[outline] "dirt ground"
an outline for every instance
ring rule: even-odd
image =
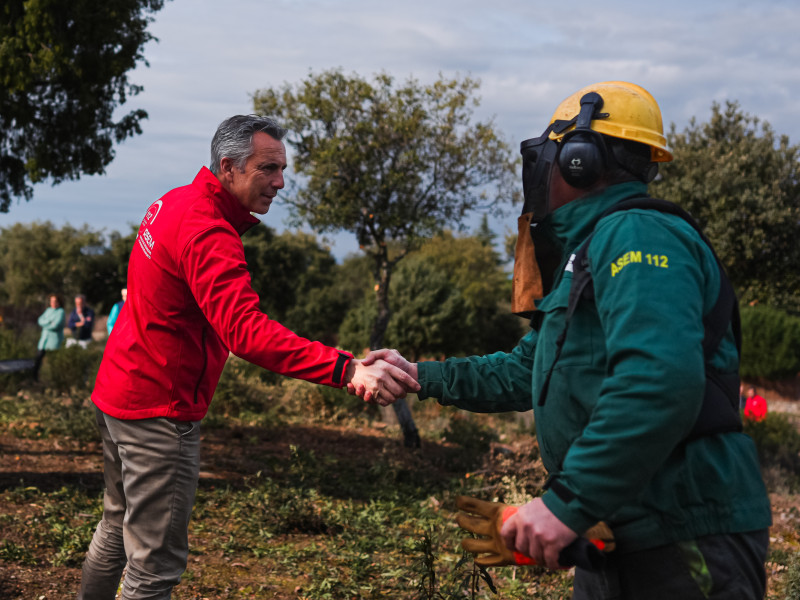
[[[289,459],[291,446],[296,446],[320,456],[334,457],[338,461],[350,463],[363,462],[363,457],[379,455],[387,449],[396,450],[399,443],[395,432],[388,433],[383,422],[356,428],[329,426],[288,426],[266,432],[262,430],[242,428],[210,429],[204,432],[202,444],[201,483],[235,484],[263,470],[265,455]],[[0,493],[21,487],[34,487],[46,493],[56,491],[66,485],[79,486],[99,495],[103,488],[102,448],[99,442],[83,443],[51,439],[27,439],[0,432]],[[35,550],[38,565],[32,566],[0,559],[0,600],[44,600],[74,598],[79,587],[80,567],[49,567],[49,557]],[[23,522],[41,508],[34,503],[22,506],[5,502],[0,495],[0,514],[14,514],[16,523]],[[0,520],[0,545],[10,542],[26,547],[26,533]],[[448,450],[442,446],[431,444],[426,449],[426,462],[443,464]],[[203,557],[207,568],[219,561],[219,568],[230,568],[223,557]],[[190,592],[191,584],[182,583],[180,598],[195,598]]]
[[[371,427],[360,428],[291,426],[271,432],[268,436],[237,429],[209,430],[204,435],[201,479],[234,482],[256,473],[261,469],[264,455],[289,457],[290,445],[299,445],[320,455],[334,456],[340,460],[355,460],[398,446],[396,436],[385,430],[381,423]],[[98,442],[82,443],[51,439],[23,439],[0,431],[0,492],[21,487],[32,486],[46,492],[60,490],[63,486],[77,484],[99,494],[103,487],[101,446]],[[16,562],[0,560],[0,600],[36,600],[74,598],[79,585],[80,571],[78,567],[49,567],[48,556],[37,556],[37,565],[31,566]],[[771,494],[774,524],[771,530],[772,547],[788,552],[800,552],[800,495]],[[39,508],[34,504],[9,506],[0,496],[0,515],[15,511],[21,522]],[[25,532],[13,529],[0,520],[0,545],[8,541],[25,546]],[[767,563],[769,577],[779,576],[784,567],[775,563]],[[792,403],[783,409],[792,412],[800,409],[800,403]],[[190,586],[182,585],[181,599],[194,596],[185,594]],[[446,452],[444,448],[431,445],[429,452]]]

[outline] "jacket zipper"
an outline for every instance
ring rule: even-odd
[[[203,365],[195,388],[194,395],[194,405],[198,404],[199,389],[204,377],[207,367],[207,362],[208,360],[206,344],[207,333],[207,329],[204,327],[202,330],[201,342],[202,348],[203,361]]]

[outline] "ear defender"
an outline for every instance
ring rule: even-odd
[[[595,92],[589,92],[580,99],[580,111],[573,130],[564,135],[559,145],[559,150],[557,160],[562,176],[566,183],[573,187],[580,188],[587,188],[592,186],[602,177],[608,166],[608,150],[601,134],[591,129],[591,120],[601,118],[607,118],[608,114],[599,112],[603,105],[603,98]]]

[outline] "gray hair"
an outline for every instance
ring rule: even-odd
[[[220,124],[212,140],[210,170],[215,174],[219,174],[221,169],[221,160],[225,157],[231,159],[237,168],[243,169],[246,162],[252,153],[252,138],[256,132],[264,132],[280,142],[288,131],[278,124],[276,120],[270,117],[254,115],[237,115],[227,119]]]

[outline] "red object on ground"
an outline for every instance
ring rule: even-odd
[[[761,396],[757,394],[747,399],[744,411],[744,417],[749,420],[758,422],[764,420],[768,412],[766,400]]]

